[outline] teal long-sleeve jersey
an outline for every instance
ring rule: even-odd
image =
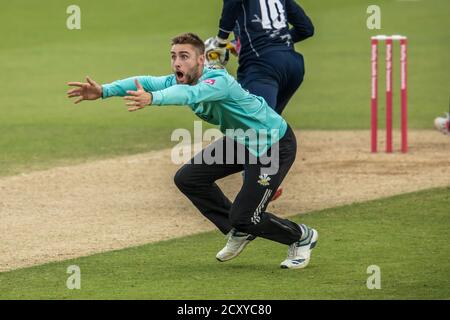
[[[102,85],[104,98],[116,96],[125,96],[127,90],[136,90],[135,79],[139,80],[145,91],[151,92],[153,98],[152,105],[188,105],[198,117],[207,122],[219,126],[220,131],[227,136],[246,146],[253,155],[259,156],[266,152],[268,148],[283,137],[287,129],[287,122],[270,107],[262,97],[256,96],[243,89],[239,83],[224,69],[217,69],[205,67],[202,75],[197,84],[191,85],[177,84],[174,75],[157,77],[149,76],[141,76],[129,78]]]

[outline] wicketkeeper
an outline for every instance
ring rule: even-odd
[[[305,268],[309,263],[311,251],[315,246],[318,238],[318,232],[308,226],[280,218],[266,211],[269,200],[287,174],[295,159],[297,146],[295,135],[285,120],[270,107],[263,98],[251,94],[245,90],[222,68],[205,68],[205,47],[203,42],[196,34],[188,33],[176,37],[172,40],[171,57],[173,74],[161,77],[141,76],[120,80],[101,86],[87,76],[87,83],[72,82],[68,85],[77,87],[68,91],[68,97],[77,97],[76,103],[86,100],[104,99],[115,96],[124,97],[129,111],[137,111],[149,105],[188,105],[198,117],[209,123],[217,125],[225,136],[212,143],[179,169],[175,176],[175,184],[186,195],[205,217],[215,224],[222,233],[229,235],[227,244],[215,257],[220,261],[227,261],[239,255],[248,243],[258,237],[269,239],[289,246],[287,258],[281,263],[281,268]],[[225,196],[215,182],[219,179],[244,170],[245,180],[233,203]],[[214,158],[214,163],[204,160]]]

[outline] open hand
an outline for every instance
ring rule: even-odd
[[[127,110],[131,112],[139,110],[152,103],[152,95],[144,90],[142,86],[139,82],[138,79],[135,79],[135,83],[137,88],[137,91],[132,91],[130,90],[126,93],[130,95],[129,96],[125,96],[123,100],[131,101],[125,104],[130,107]]]
[[[102,97],[102,87],[93,80],[88,76],[86,78],[87,83],[75,82],[69,82],[68,85],[76,88],[71,89],[66,92],[69,98],[75,97],[79,97],[74,103],[76,104],[84,100],[95,100]]]

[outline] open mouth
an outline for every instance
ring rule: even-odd
[[[182,81],[184,77],[184,73],[180,71],[177,71],[175,72],[177,81]]]

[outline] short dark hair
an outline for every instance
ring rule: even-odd
[[[200,54],[204,54],[205,50],[205,46],[203,40],[197,35],[193,33],[184,33],[173,38],[172,41],[172,45],[181,44],[189,44],[196,48]]]

